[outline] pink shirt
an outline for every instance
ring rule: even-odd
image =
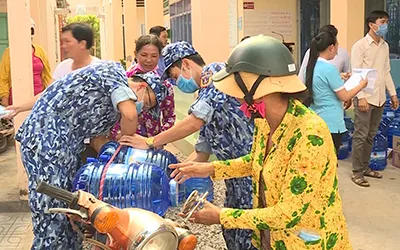
[[[36,95],[43,91],[43,87],[41,75],[44,67],[42,62],[41,59],[33,54],[32,55],[32,61],[33,71],[34,89],[34,95]]]
[[[36,56],[35,55],[33,50],[32,55],[32,59],[33,73],[34,93],[35,96],[43,91],[43,84],[41,75],[43,71],[44,66],[40,58]],[[10,89],[9,104],[12,105],[12,88]]]

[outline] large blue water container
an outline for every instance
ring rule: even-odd
[[[394,118],[392,122],[390,124],[387,130],[387,135],[388,147],[391,148],[392,148],[393,135],[394,136],[400,136],[400,118]]]
[[[344,116],[345,125],[348,132],[348,142],[349,152],[353,151],[352,150],[352,142],[354,131],[354,123],[352,119],[350,117]]]
[[[341,160],[346,159],[349,155],[350,150],[349,149],[349,134],[350,133],[346,132],[342,135],[341,145],[339,149],[338,155],[338,159]]]
[[[371,155],[369,166],[372,170],[379,171],[380,171],[386,168],[387,164],[387,152],[388,146],[386,137],[379,131],[378,131],[374,139],[373,148]]]
[[[208,193],[207,200],[211,202],[213,201],[214,197],[213,186],[213,182],[210,177],[206,178],[193,178],[186,180],[185,184],[186,198],[195,190],[196,190],[201,194],[205,193],[207,191]]]
[[[107,172],[103,192],[103,201],[120,208],[126,208],[133,207],[140,208],[154,212],[163,217],[170,204],[169,195],[169,179],[161,168],[153,164],[146,163],[138,164],[135,163],[130,165],[122,164],[111,164]],[[74,180],[73,185],[74,190],[83,190],[92,194],[97,197],[99,193],[99,185],[102,172],[105,164],[98,162],[92,162],[82,167],[77,173]]]
[[[135,149],[131,147],[126,146],[122,146],[120,151],[116,157],[114,163],[126,164],[139,163],[150,163],[154,164],[158,166],[165,171],[168,176],[170,175],[171,171],[168,167],[171,164],[175,164],[179,162],[177,158],[171,153],[165,150],[150,150],[152,149],[147,150]],[[99,159],[103,155],[112,156],[119,145],[117,142],[109,142],[104,145],[101,149],[99,153]]]

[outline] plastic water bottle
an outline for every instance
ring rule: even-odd
[[[388,147],[386,138],[379,130],[374,139],[373,148],[371,155],[369,166],[372,170],[379,171],[383,170],[386,168],[387,164],[387,151]]]
[[[342,136],[341,145],[339,149],[338,155],[338,159],[341,160],[346,159],[349,155],[350,150],[349,149],[349,136],[348,132],[345,132]]]
[[[353,151],[352,150],[352,142],[354,131],[354,124],[353,120],[349,117],[345,116],[344,119],[346,128],[348,132],[348,142],[349,152]]]
[[[208,193],[207,200],[211,202],[213,201],[214,197],[213,182],[210,177],[206,178],[193,178],[186,180],[185,184],[186,198],[195,190],[197,190],[200,194],[204,194],[207,190]]]
[[[394,118],[392,122],[390,124],[387,130],[387,135],[388,147],[391,148],[392,148],[392,144],[393,138],[394,135],[399,136],[400,136],[400,118]]]
[[[114,163],[124,164],[141,163],[150,163],[154,164],[158,166],[165,171],[168,176],[170,175],[171,171],[168,167],[171,164],[175,164],[179,162],[175,156],[171,153],[165,150],[147,150],[135,149],[131,147],[122,146],[120,151],[116,157]],[[101,149],[99,155],[99,159],[103,155],[108,155],[112,156],[115,152],[119,145],[117,142],[107,142]]]
[[[163,217],[170,204],[169,195],[169,179],[161,168],[152,164],[144,163],[142,164],[133,164],[129,165],[123,164],[111,164],[107,172],[103,190],[103,201],[120,208],[126,208],[133,207],[140,208],[154,212]],[[92,162],[82,167],[77,173],[74,180],[73,185],[74,190],[83,190],[92,194],[98,197],[101,174],[105,164],[101,163]]]
[[[186,198],[185,185],[183,184],[179,184],[173,179],[171,179],[169,183],[169,189],[170,187],[169,194],[171,205],[172,207],[176,207],[184,202]]]
[[[382,134],[386,137],[388,136],[388,129],[393,119],[393,117],[388,117],[390,116],[383,115],[382,118],[381,122],[379,126],[379,132],[380,130]]]

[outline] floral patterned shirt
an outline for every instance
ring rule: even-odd
[[[253,208],[249,210],[225,208],[221,211],[220,220],[222,225],[226,228],[254,229],[253,240],[253,245],[261,250],[261,231],[270,230],[270,240],[272,249],[280,250],[319,249],[329,250],[336,249],[351,249],[345,219],[342,213],[342,205],[338,190],[337,167],[337,160],[330,132],[324,121],[312,111],[308,109],[296,100],[290,100],[287,112],[282,122],[273,135],[270,135],[270,128],[266,119],[256,119],[252,150],[249,155],[233,160],[214,162],[215,172],[215,179],[224,179],[248,176],[250,174],[253,178]],[[308,241],[302,240],[297,234],[301,231],[312,232],[320,237],[320,240]],[[260,192],[259,194],[260,180],[265,183],[262,187],[267,206],[263,207],[259,204]],[[266,155],[266,149],[269,136],[272,136],[272,149]]]

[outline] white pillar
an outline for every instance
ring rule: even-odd
[[[29,0],[7,0],[8,21],[9,25],[8,30],[9,36],[10,58],[11,76],[13,92],[13,102],[18,105],[24,102],[29,98],[32,98],[34,94],[33,89],[32,55],[31,38],[30,29],[31,25],[30,18],[30,11]],[[27,199],[27,190],[28,184],[26,174],[22,164],[18,144],[17,146],[17,156],[18,178],[21,199]],[[24,113],[17,116],[14,121],[14,125],[16,130],[20,127],[28,113]]]

